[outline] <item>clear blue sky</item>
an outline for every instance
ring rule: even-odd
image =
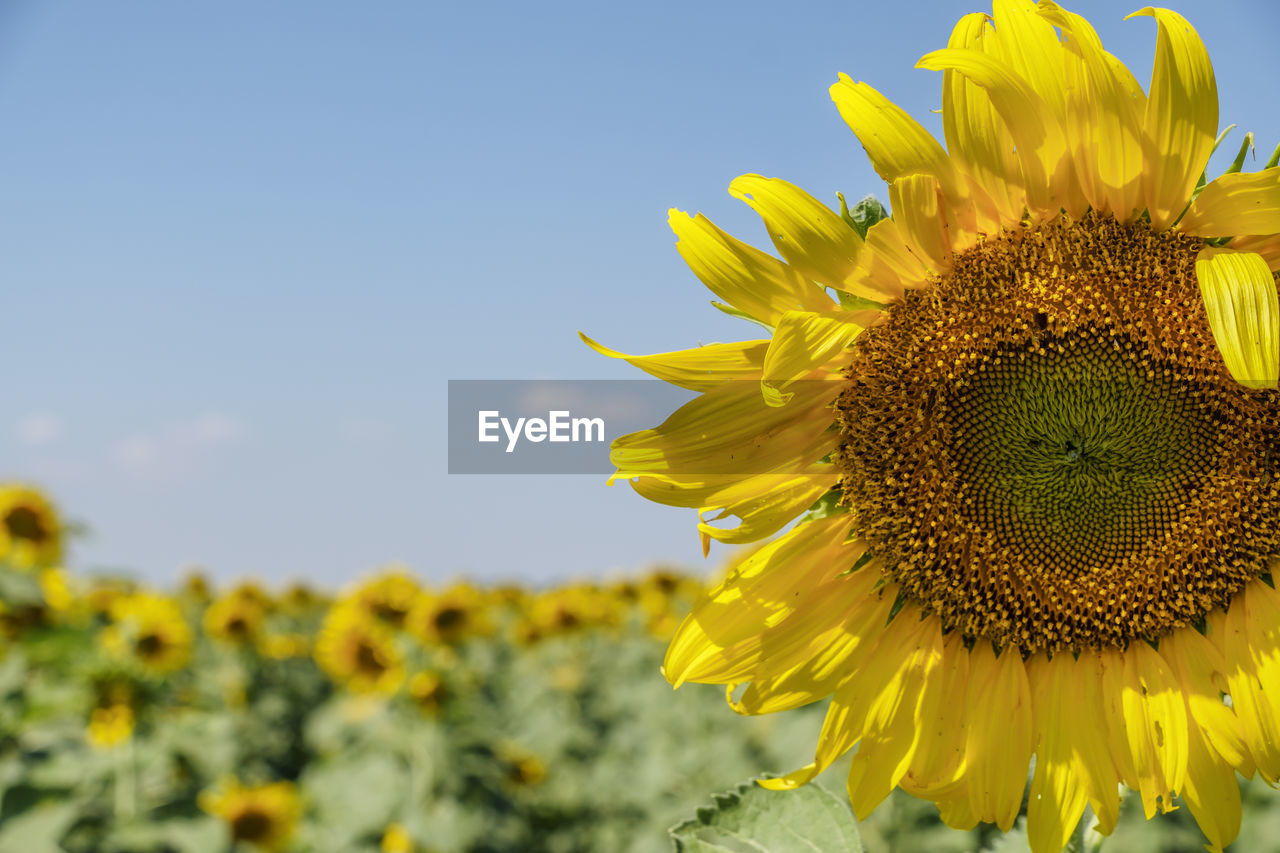
[[[912,69],[919,55],[943,45],[957,16],[982,8],[959,2],[434,3],[430,2],[74,2],[33,0],[0,6],[0,253],[4,268],[3,347],[8,391],[0,402],[0,475],[37,481],[93,533],[73,549],[73,566],[128,568],[153,581],[171,581],[184,563],[202,562],[217,576],[305,577],[335,585],[389,560],[404,560],[428,577],[515,577],[537,581],[641,567],[658,559],[701,565],[693,511],[659,507],[594,477],[450,477],[446,472],[444,403],[448,378],[633,378],[639,373],[590,353],[577,339],[578,328],[623,351],[649,352],[751,336],[751,328],[718,315],[673,248],[666,208],[701,210],[743,238],[764,242],[758,219],[724,190],[740,172],[786,177],[824,200],[884,191],[826,94],[839,70],[872,83],[920,118],[939,105],[940,75]],[[1178,2],[1209,45],[1222,95],[1222,119],[1258,133],[1261,161],[1279,140],[1280,12],[1269,2]],[[1147,81],[1156,37],[1152,20],[1122,21],[1129,7],[1097,0],[1066,5],[1092,18],[1107,46]]]

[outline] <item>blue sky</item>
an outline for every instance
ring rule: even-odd
[[[635,569],[662,559],[702,567],[692,511],[658,506],[594,477],[450,477],[446,472],[444,405],[447,379],[633,378],[636,372],[595,355],[577,340],[578,328],[623,351],[650,352],[751,336],[751,328],[719,315],[673,248],[666,209],[700,210],[742,238],[765,242],[758,219],[724,190],[740,172],[786,177],[826,201],[884,191],[826,94],[838,71],[872,83],[938,131],[939,75],[912,69],[918,56],[941,45],[968,3],[507,3],[167,2],[89,3],[7,2],[0,16],[0,252],[5,268],[3,335],[9,390],[0,404],[0,476],[37,481],[92,532],[73,549],[73,566],[123,568],[163,583],[194,562],[221,576],[303,577],[334,585],[396,559],[440,581],[459,574],[538,581]],[[1260,165],[1280,138],[1274,81],[1280,80],[1280,14],[1266,2],[1176,3],[1209,45],[1222,95],[1222,119],[1258,133]],[[1152,20],[1122,21],[1127,8],[1108,1],[1067,4],[1093,20],[1107,46],[1147,80],[1156,37]]]

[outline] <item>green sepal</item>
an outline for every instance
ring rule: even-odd
[[[868,195],[861,200],[850,210],[843,193],[836,193],[840,203],[840,216],[865,240],[868,230],[881,220],[888,218],[888,213],[882,204],[872,195]]]

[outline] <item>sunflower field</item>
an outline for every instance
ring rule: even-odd
[[[726,716],[721,691],[697,685],[673,692],[659,673],[666,642],[702,587],[698,579],[663,567],[635,578],[541,588],[425,583],[404,567],[388,567],[337,593],[297,584],[273,591],[252,580],[216,590],[202,573],[190,572],[174,589],[154,589],[125,577],[77,575],[63,567],[64,527],[48,498],[30,486],[0,486],[0,850],[30,853],[183,853],[242,851],[468,851],[730,851],[735,850],[1026,851],[1026,837],[984,824],[969,832],[946,828],[931,805],[896,791],[868,820],[856,824],[846,802],[815,785],[782,794],[749,784],[761,771],[780,772],[803,762],[826,703],[774,716]],[[1107,848],[1136,851],[1199,850],[1204,840],[1184,810],[1148,825],[1131,799]],[[1280,850],[1280,820],[1270,790],[1247,785],[1241,850]],[[822,776],[836,788],[848,759]]]

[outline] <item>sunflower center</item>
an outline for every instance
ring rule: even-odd
[[[232,834],[234,839],[240,841],[258,842],[266,840],[271,836],[274,825],[274,820],[270,814],[251,807],[235,816],[231,822]]]
[[[1079,578],[1095,568],[1120,562],[1149,542],[1163,539],[1176,526],[1179,505],[1214,468],[1216,427],[1207,408],[1198,405],[1197,394],[1147,355],[1128,351],[1110,339],[1079,332],[1063,338],[1049,337],[1037,347],[997,352],[997,358],[974,369],[967,383],[948,390],[941,404],[951,427],[950,456],[971,502],[961,513],[991,533],[1000,546],[1021,549],[1029,559]]]
[[[8,533],[12,538],[26,540],[38,543],[45,541],[49,534],[40,515],[30,508],[20,506],[10,510],[4,517],[4,524]]]
[[[373,677],[381,676],[387,669],[380,649],[368,642],[360,641],[357,647],[355,657],[355,665],[358,672]]]
[[[156,633],[145,633],[138,638],[135,645],[135,648],[138,655],[145,660],[150,660],[158,656],[164,651],[166,644],[164,639]]]
[[[1208,328],[1194,273],[1198,240],[1091,215],[1075,223],[1065,216],[1037,228],[1006,233],[956,256],[952,272],[923,290],[910,292],[856,342],[849,386],[837,401],[843,498],[902,594],[940,615],[946,627],[1025,651],[1114,647],[1197,622],[1259,573],[1280,549],[1274,521],[1280,506],[1280,394],[1243,389],[1227,375]]]

